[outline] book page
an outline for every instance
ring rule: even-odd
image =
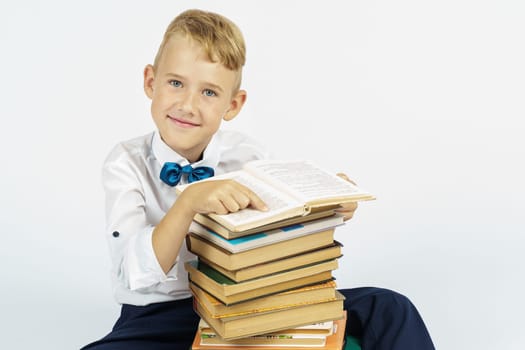
[[[244,185],[249,188],[254,192],[265,202],[269,209],[267,212],[265,212],[249,208],[237,212],[224,215],[217,215],[223,217],[227,216],[227,220],[231,222],[235,225],[241,225],[245,223],[273,216],[278,212],[286,211],[294,207],[301,205],[301,203],[286,194],[280,193],[263,182],[242,172],[237,172],[232,179]]]
[[[254,161],[245,165],[245,169],[268,182],[274,185],[282,191],[285,191],[298,198],[304,203],[311,201],[335,197],[343,197],[364,194],[368,194],[349,182],[340,178],[336,175],[328,172],[307,161]]]
[[[220,218],[228,222],[234,226],[238,226],[272,217],[280,213],[289,211],[291,209],[299,207],[303,208],[303,203],[285,193],[281,193],[271,186],[243,171],[238,171],[216,176],[202,181],[211,181],[225,179],[232,179],[244,185],[249,188],[259,196],[265,203],[268,206],[269,210],[265,212],[249,208],[249,207],[237,212],[223,215],[215,214],[209,214],[214,218]],[[191,184],[178,186],[177,190],[182,190]]]

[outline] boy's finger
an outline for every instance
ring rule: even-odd
[[[257,194],[248,188],[244,186],[244,192],[243,190],[244,195],[246,195],[249,200],[249,204],[250,204],[252,208],[257,209],[255,210],[267,211],[268,209],[267,205],[264,202]]]
[[[268,209],[267,205],[257,196],[255,194],[255,197],[252,197],[250,203],[251,201],[251,206],[255,209],[263,211],[267,211]]]
[[[241,207],[235,198],[227,196],[227,197],[222,198],[221,201],[226,210],[231,213],[239,211],[241,209],[243,209]]]
[[[217,214],[222,215],[228,214],[228,210],[224,205],[222,201],[218,200],[209,205],[206,211],[202,212],[202,213],[206,214],[209,213],[213,213]]]
[[[244,192],[240,191],[237,191],[233,193],[233,196],[235,200],[239,206],[239,209],[243,209],[249,206],[250,204],[250,199]]]

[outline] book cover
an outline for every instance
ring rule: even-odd
[[[311,284],[325,281],[333,279],[332,270],[336,269],[338,264],[336,259],[328,261],[309,265],[299,268],[255,279],[242,282],[235,282],[202,262],[192,261],[186,263],[185,267],[189,274],[190,281],[194,283],[221,301],[226,304],[252,299],[260,296],[267,295]]]
[[[346,320],[347,318],[345,310],[343,313],[343,318],[334,321],[333,332],[331,335],[327,336],[324,346],[316,347],[314,348],[321,350],[342,350],[345,343]],[[192,346],[192,350],[196,350],[213,349],[213,347],[209,345],[205,345],[201,343],[202,338],[201,335],[200,330],[197,330],[195,336]],[[229,344],[227,340],[224,344],[220,346],[220,349],[229,350],[242,349],[246,349],[246,345]],[[257,346],[257,349],[263,350],[266,349],[278,349],[284,346],[281,344],[269,344],[261,346]],[[286,349],[291,350],[305,350],[312,349],[312,346],[290,346],[286,346]]]
[[[339,258],[342,256],[342,244],[335,240],[332,245],[275,260],[236,270],[229,270],[208,260],[202,256],[198,258],[205,263],[229,278],[237,282],[245,281],[251,279],[264,276],[282,271],[288,270],[309,264]]]
[[[285,329],[278,331],[270,333],[263,334],[263,336],[269,335],[273,336],[288,335],[293,335],[305,337],[327,337],[333,333],[334,321],[330,319],[330,321],[319,322],[298,327]],[[198,329],[200,330],[202,335],[218,336],[216,332],[201,318],[199,322]]]
[[[334,235],[335,229],[330,229],[291,239],[236,253],[229,252],[225,249],[218,246],[212,242],[208,241],[193,233],[189,233],[186,238],[188,250],[196,255],[214,263],[228,270],[238,270],[247,267],[295,255],[324,247],[331,246],[334,242]]]
[[[228,341],[223,339],[201,318],[198,329],[201,335],[201,344],[206,345],[233,345],[258,346],[266,345],[277,346],[306,346],[319,347],[325,345],[327,337],[333,333],[334,323],[333,321],[322,322],[300,327],[286,329],[276,332],[257,335],[247,337]]]
[[[258,335],[306,325],[314,323],[340,319],[343,317],[343,306],[344,296],[340,293],[336,291],[337,296],[336,300],[277,310],[246,315],[223,318],[213,318],[198,299],[194,297],[194,306],[195,310],[216,333],[221,337],[227,340],[236,339],[254,335]]]
[[[322,336],[307,336],[292,334],[274,334],[260,335],[248,337],[227,341],[216,335],[203,334],[201,331],[201,345],[216,346],[235,345],[247,347],[258,347],[266,345],[277,347],[277,346],[284,347],[297,346],[320,347],[324,346],[326,342],[326,337]]]
[[[225,304],[190,281],[190,288],[193,294],[203,305],[208,311],[211,317],[218,318],[237,316],[274,310],[299,306],[308,304],[319,303],[336,299],[336,283],[333,281],[324,282],[296,288],[290,290],[229,305]]]

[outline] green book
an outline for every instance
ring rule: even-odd
[[[219,284],[232,285],[238,283],[233,280],[222,274],[218,271],[214,269],[200,260],[196,261],[191,261],[190,264],[191,264],[199,271],[200,271],[210,278]]]
[[[195,261],[186,262],[185,267],[188,272],[190,281],[198,286],[225,304],[230,304],[247,300],[317,283],[328,281],[333,279],[332,273],[338,266],[337,258],[330,260],[304,266],[298,268],[245,281],[237,282],[227,277],[203,262]]]

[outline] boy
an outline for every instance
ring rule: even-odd
[[[151,113],[157,129],[154,133],[119,144],[108,156],[103,169],[103,181],[106,193],[107,231],[113,266],[112,272],[116,299],[122,306],[121,315],[110,334],[102,339],[85,347],[85,349],[189,349],[200,318],[194,313],[184,263],[194,257],[185,249],[184,240],[195,213],[213,212],[223,214],[240,210],[249,206],[259,210],[267,209],[256,193],[234,181],[200,182],[176,196],[173,186],[238,169],[247,161],[264,158],[268,155],[253,141],[240,134],[218,130],[222,120],[229,121],[238,115],[246,99],[246,92],[240,89],[242,70],[245,59],[245,46],[241,32],[231,21],[217,14],[191,9],[177,16],[167,29],[153,65],[146,66],[144,73],[144,91],[151,101]],[[373,288],[342,290],[347,298],[345,306],[349,315],[348,332],[362,338],[363,349],[433,349],[432,343],[418,312],[407,299],[394,292]],[[349,220],[356,208],[354,204],[341,210]]]

